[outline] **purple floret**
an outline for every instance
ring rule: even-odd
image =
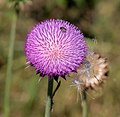
[[[28,62],[33,66],[36,68],[36,72],[41,74],[42,76],[47,75],[49,78],[59,76],[64,76],[69,73],[73,71],[76,71],[76,69],[83,61],[85,57],[87,52],[87,48],[85,40],[83,35],[77,27],[64,20],[60,20],[50,19],[51,20],[46,20],[42,22],[37,24],[27,36],[26,42],[25,45],[25,50],[27,61]]]

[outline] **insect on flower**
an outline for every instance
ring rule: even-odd
[[[65,27],[60,27],[61,31],[65,33],[67,30]]]

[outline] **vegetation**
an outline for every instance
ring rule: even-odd
[[[34,0],[30,1],[24,5],[20,3],[20,11],[18,17],[17,15],[16,32],[13,61],[12,70],[12,78],[10,92],[10,117],[44,117],[46,98],[47,86],[47,78],[42,78],[39,83],[40,76],[36,74],[34,68],[30,67],[25,70],[26,65],[26,61],[24,53],[24,44],[27,32],[29,32],[34,24],[45,19],[53,18],[57,18],[67,20],[79,27],[85,36],[87,41],[90,45],[91,50],[94,50],[100,53],[104,56],[107,57],[110,65],[110,70],[109,77],[106,83],[102,86],[103,88],[97,91],[92,91],[88,92],[89,113],[89,117],[116,117],[120,115],[120,93],[119,95],[120,87],[120,71],[119,73],[120,65],[120,45],[120,32],[120,0],[99,0],[63,0]],[[1,0],[0,3],[0,117],[3,117],[4,107],[5,86],[7,65],[9,50],[11,26],[12,20],[14,13],[13,7],[10,7],[13,1],[7,1]],[[71,77],[66,80],[62,79],[61,85],[54,98],[53,113],[52,112],[53,117],[79,117],[82,115],[82,111],[80,101],[80,99],[77,103],[77,92],[76,87],[71,87]],[[98,40],[95,45],[94,40]]]

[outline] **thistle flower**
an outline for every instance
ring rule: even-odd
[[[90,89],[88,88],[94,89],[98,88],[96,87],[101,85],[100,84],[104,82],[107,78],[108,71],[109,71],[108,67],[108,63],[106,59],[102,57],[98,54],[94,53],[89,53],[86,58],[84,62],[80,66],[77,70],[77,74],[76,79],[72,82],[77,85],[78,88],[81,87],[85,89]]]
[[[80,65],[83,61],[86,55],[87,51],[87,46],[83,35],[77,27],[70,23],[66,21],[57,19],[58,20],[52,19],[50,19],[37,24],[28,35],[26,40],[25,47],[25,52],[27,60],[28,63],[35,67],[37,73],[40,73],[41,76],[47,75],[49,78],[61,76],[63,77],[67,74],[73,71],[77,71],[76,70]]]

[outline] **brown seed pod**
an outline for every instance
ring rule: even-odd
[[[82,63],[78,69],[77,68],[77,73],[76,80],[80,82],[82,87],[85,89],[90,89],[88,88],[95,89],[107,79],[109,69],[108,68],[108,63],[106,58],[100,56],[99,54],[95,53],[89,53],[86,58],[86,59],[83,64]]]

